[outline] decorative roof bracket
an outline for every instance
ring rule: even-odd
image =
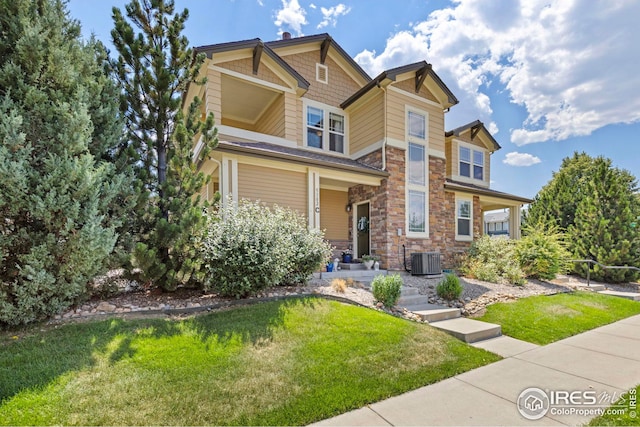
[[[476,125],[471,128],[471,140],[472,140],[476,137],[480,130],[482,126],[481,124],[477,125]]]
[[[322,43],[321,45],[320,54],[320,62],[323,66],[325,63],[329,48],[330,47],[332,42],[332,38],[328,36]]]
[[[254,48],[253,53],[253,75],[257,75],[261,58],[262,53],[264,49],[264,45],[262,41],[259,41]]]
[[[427,63],[424,67],[417,71],[416,70],[415,85],[415,93],[419,93],[420,89],[424,83],[425,80],[427,76],[432,70],[431,65]]]

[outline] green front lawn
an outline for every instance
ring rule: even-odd
[[[316,298],[309,298],[253,305],[178,321],[156,319],[136,320],[112,320],[64,326],[0,344],[0,424],[11,425],[225,425],[229,424],[252,425],[305,424],[335,415],[446,378],[499,359],[496,355],[469,346],[427,325],[414,323],[371,310]]]
[[[546,296],[534,296],[507,303],[499,303],[488,306],[485,314],[477,320],[500,324],[503,334],[522,340],[541,345],[547,344],[640,313],[640,303],[622,298],[604,295],[592,292],[575,292]]]
[[[638,426],[640,422],[638,396],[640,392],[640,385],[621,396],[621,398],[610,407],[608,412],[591,420],[588,426]],[[622,414],[615,413],[620,410],[622,410]]]

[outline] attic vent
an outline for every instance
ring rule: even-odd
[[[328,82],[328,67],[317,62],[316,67],[316,80],[319,82],[327,84]]]

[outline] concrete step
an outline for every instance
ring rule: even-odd
[[[340,262],[338,265],[341,270],[367,270],[367,269],[364,264],[360,263],[344,263]]]
[[[401,307],[414,306],[422,304],[428,304],[428,296],[419,294],[413,295],[402,295],[402,293],[396,304]]]
[[[370,282],[374,278],[379,275],[388,275],[386,270],[340,270],[336,272],[324,272],[320,273],[320,279],[347,278],[351,278],[358,281],[366,281]]]
[[[592,284],[588,285],[584,284],[578,284],[576,287],[580,290],[598,292],[603,291],[606,289],[604,285],[596,284]]]
[[[456,318],[435,322],[431,325],[467,343],[472,343],[497,337],[501,335],[501,327],[500,325],[464,318]]]
[[[426,320],[430,323],[437,322],[460,317],[461,313],[460,309],[427,303],[422,303],[422,304],[403,306],[406,309],[420,316],[422,320]]]
[[[628,299],[635,301],[640,301],[640,293],[632,292],[626,292],[607,290],[602,290],[604,291],[599,291],[598,293],[606,295],[615,296]]]
[[[401,289],[401,296],[406,296],[419,295],[419,289],[414,287],[406,286],[402,286]]]

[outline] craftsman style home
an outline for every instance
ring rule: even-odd
[[[204,198],[211,198],[216,191],[236,201],[245,198],[293,208],[308,218],[309,226],[325,230],[325,235],[339,251],[351,249],[356,259],[367,253],[377,256],[383,268],[399,269],[403,268],[403,252],[441,252],[444,266],[451,262],[455,253],[467,248],[472,240],[483,232],[483,211],[509,208],[511,237],[519,237],[521,206],[531,200],[490,190],[490,155],[501,147],[479,120],[449,131],[444,129],[444,114],[459,101],[427,63],[423,61],[388,70],[372,79],[328,34],[292,38],[286,32],[282,40],[267,42],[257,39],[204,46],[195,49],[208,57],[201,71],[207,78],[206,86],[190,86],[186,100],[198,95],[203,101],[203,114],[214,113],[219,133],[219,145],[200,169],[212,176],[211,183],[201,191]],[[196,140],[196,154],[202,145]]]

